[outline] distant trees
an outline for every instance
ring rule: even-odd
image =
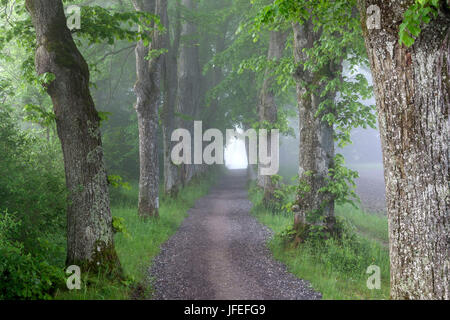
[[[207,71],[201,69],[207,64],[211,58],[225,49],[228,21],[213,21],[224,26],[223,30],[218,27],[213,27],[214,23],[208,19],[208,15],[221,17],[220,10],[227,12],[227,3],[219,2],[197,2],[189,0],[177,1],[155,1],[153,8],[151,2],[133,1],[135,5],[144,5],[160,18],[160,24],[165,28],[164,32],[154,30],[151,35],[152,39],[149,48],[150,55],[156,57],[149,60],[150,70],[145,68],[148,77],[154,78],[159,84],[158,92],[159,98],[154,101],[162,106],[152,109],[160,111],[161,122],[162,147],[156,150],[162,157],[163,162],[164,192],[170,195],[176,195],[180,187],[187,184],[193,177],[205,172],[205,166],[197,164],[187,164],[175,165],[171,159],[172,148],[176,142],[171,141],[173,131],[177,128],[186,128],[193,134],[193,120],[203,120],[206,128],[215,123],[220,123],[223,115],[218,112],[218,97],[210,97],[210,91],[220,84],[223,76],[221,66],[217,65]],[[147,64],[140,64],[137,70],[141,70]],[[142,154],[143,159],[150,159]],[[158,66],[152,69],[151,65]],[[152,167],[156,170],[155,163]]]
[[[176,112],[178,127],[188,129],[193,136],[193,124],[194,120],[198,120],[199,111],[202,106],[201,87],[202,76],[199,58],[199,42],[196,24],[192,18],[193,13],[197,6],[196,0],[180,0],[183,7],[183,20],[181,26],[181,38],[178,61],[178,74]],[[188,183],[196,173],[196,164],[190,165],[180,164],[178,178],[182,186]]]
[[[95,108],[89,89],[89,69],[73,40],[71,33],[67,27],[62,0],[26,0],[26,6],[31,16],[36,32],[37,45],[35,58],[36,70],[39,75],[47,75],[46,88],[53,102],[58,134],[63,152],[67,187],[69,192],[69,203],[67,213],[67,264],[77,264],[85,270],[107,269],[110,273],[121,274],[121,267],[114,246],[113,231],[106,172],[103,159],[103,151],[99,127],[100,118]]]
[[[255,14],[255,10],[261,6],[256,1],[252,4],[245,0],[209,2],[207,10],[214,13],[214,19],[209,20],[206,26],[209,33],[204,40],[212,39],[215,44],[204,60],[206,62],[204,68],[208,71],[207,78],[208,90],[206,94],[206,117],[208,124],[223,130],[237,126],[242,127],[244,131],[259,124],[258,107],[260,100],[263,73],[258,73],[247,67],[250,61],[262,57],[266,60],[268,52],[268,41],[264,37],[264,41],[254,42],[249,31],[248,20]]]
[[[393,299],[450,299],[449,281],[450,277],[449,254],[450,250],[449,231],[450,222],[449,169],[449,125],[450,85],[449,81],[450,49],[449,29],[450,23],[450,9],[447,1],[358,1],[362,27],[374,80],[385,172],[387,207],[389,220],[391,279],[391,295]],[[367,22],[372,11],[369,6],[377,6],[381,18],[379,27],[370,28]]]

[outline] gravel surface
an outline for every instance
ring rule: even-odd
[[[266,243],[273,233],[249,214],[251,203],[248,199],[246,188],[246,170],[232,170],[227,173],[208,195],[198,200],[175,235],[161,247],[161,252],[155,259],[150,274],[155,291],[153,299],[162,299],[211,300],[215,299],[228,300],[238,299],[243,300],[281,299],[285,300],[320,299],[322,295],[311,289],[308,282],[297,278],[289,272],[283,264],[274,260]]]

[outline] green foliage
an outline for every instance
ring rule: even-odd
[[[145,12],[136,11],[120,12],[115,11],[110,8],[105,8],[98,6],[81,6],[81,15],[83,18],[81,25],[81,29],[74,32],[79,38],[86,39],[90,44],[107,42],[110,46],[119,40],[126,40],[130,42],[143,41],[147,47],[151,41],[150,33],[155,25],[158,30],[163,31],[164,29],[158,16]],[[139,32],[134,28],[139,25]]]
[[[130,181],[138,180],[139,174],[139,146],[137,122],[135,113],[128,119],[126,119],[126,113],[122,111],[113,114],[110,121],[103,126],[103,144],[105,152],[105,161],[107,166],[108,172],[113,172],[124,179]],[[116,191],[114,187],[113,189],[109,190],[116,195]]]
[[[303,87],[310,92],[314,92],[323,98],[338,93],[337,100],[324,99],[319,106],[316,116],[334,126],[336,139],[341,147],[350,143],[350,133],[353,128],[370,126],[374,129],[376,120],[374,112],[375,106],[366,106],[361,100],[369,99],[373,94],[372,89],[363,75],[359,72],[359,67],[368,65],[359,18],[351,15],[357,1],[338,1],[332,2],[324,1],[276,0],[274,3],[264,8],[254,20],[254,30],[260,30],[263,26],[291,22],[302,24],[311,19],[314,26],[314,32],[320,32],[320,39],[314,43],[313,47],[303,49],[309,58],[301,65],[287,68],[291,75],[294,68],[302,68],[318,75],[314,83],[303,83]],[[331,65],[335,65],[337,70],[331,75],[322,71]],[[339,71],[339,66],[345,61],[349,76],[344,76],[343,70]]]
[[[50,72],[45,72],[45,73],[38,75],[38,81],[41,85],[41,86],[45,87],[52,83],[56,78],[55,74],[54,74]]]
[[[21,299],[50,299],[57,288],[60,287],[64,280],[64,273],[61,269],[51,265],[46,261],[41,261],[35,258],[30,254],[25,254],[22,249],[10,246],[8,247],[0,247],[0,253],[2,256],[0,263],[0,299],[10,300]]]
[[[26,104],[23,108],[26,113],[25,117],[24,118],[25,121],[29,121],[33,123],[36,123],[44,127],[48,127],[52,125],[55,120],[55,115],[53,111],[49,111],[45,106],[39,105],[30,104]]]
[[[358,178],[359,176],[357,172],[345,167],[344,165],[345,163],[344,158],[341,154],[337,154],[333,161],[333,167],[329,169],[329,175],[327,181],[327,185],[319,190],[319,192],[323,192],[331,194],[334,200],[338,204],[343,204],[348,203],[355,206],[354,201],[355,199],[359,200],[359,198],[355,192],[356,185],[354,179]]]
[[[65,220],[66,200],[65,181],[61,151],[59,146],[55,143],[49,143],[31,132],[26,133],[19,130],[13,122],[9,111],[2,109],[0,113],[0,149],[5,151],[0,161],[0,172],[5,173],[0,176],[0,210],[8,209],[9,212],[14,212],[17,218],[22,221],[18,236],[22,241],[26,251],[44,250],[36,240],[38,236],[46,233],[50,236],[57,230],[65,230]]]
[[[275,201],[274,202],[270,207],[274,209],[275,210],[290,213],[292,212],[292,208],[295,198],[295,194],[296,186],[294,185],[280,184],[277,186],[279,186],[274,192]]]
[[[439,0],[416,0],[414,4],[412,5],[405,11],[402,22],[399,29],[399,44],[403,44],[409,47],[414,44],[415,40],[420,34],[422,30],[421,27],[424,24],[428,24],[431,20],[431,19],[437,15],[439,7]]]
[[[110,115],[111,117],[112,113],[108,112],[104,112],[98,111],[98,115],[100,119],[100,123],[102,124],[104,122],[108,121]]]
[[[306,180],[302,178],[303,179],[299,179],[297,187],[297,192],[300,198],[303,198],[307,193],[311,192],[311,187]],[[313,172],[309,170],[310,171],[305,171],[303,174],[304,177],[309,177],[313,175],[314,174]]]
[[[338,98],[334,101],[326,99],[320,104],[316,113],[316,117],[322,116],[322,121],[326,121],[329,125],[334,126],[335,139],[341,148],[352,143],[350,137],[351,131],[356,128],[361,127],[365,129],[369,127],[376,129],[376,123],[375,106],[362,103],[361,100],[367,100],[371,98],[373,94],[372,87],[369,86],[366,78],[361,73],[353,74],[353,76],[342,76],[342,80],[339,78],[329,79],[331,78],[323,78],[322,80],[325,84],[324,89],[321,93],[322,98],[331,92],[338,92]]]
[[[266,33],[259,42],[253,42],[251,35],[247,32],[243,32],[259,9],[263,1],[250,2],[246,0],[237,0],[232,3],[226,16],[219,18],[225,22],[220,26],[213,20],[204,33],[222,27],[222,31],[232,35],[231,40],[223,50],[213,53],[206,62],[204,68],[204,73],[212,72],[216,68],[220,68],[224,78],[207,91],[206,102],[210,106],[213,101],[217,102],[217,112],[213,123],[216,128],[223,129],[239,126],[247,129],[254,127],[257,122],[257,107],[259,103],[259,96],[265,71],[264,65],[267,61],[267,51],[268,37]],[[260,61],[260,67],[257,71],[252,66],[254,60]]]
[[[64,274],[62,269],[50,264],[41,256],[32,255],[31,253],[26,253],[21,243],[13,239],[19,233],[21,224],[14,216],[5,211],[0,212],[0,255],[2,258],[0,260],[0,299],[4,300],[21,299],[50,299],[53,293],[58,288],[64,283]]]
[[[162,55],[167,53],[169,51],[165,48],[161,49],[157,49],[150,50],[148,56],[147,54],[146,60],[150,60],[155,59]]]
[[[281,183],[282,177],[278,175],[274,175],[270,177],[274,183],[276,187],[273,194],[274,198],[269,202],[265,201],[264,206],[271,209],[278,214],[288,215],[292,213],[291,208],[295,199],[295,191],[297,187],[294,185],[289,185]],[[249,193],[252,197],[256,197],[262,195],[263,189],[253,183],[249,189]],[[260,200],[262,201],[262,197]]]
[[[237,73],[241,74],[248,70],[257,73],[265,74],[266,77],[274,77],[275,81],[275,85],[273,89],[279,95],[287,93],[290,93],[291,89],[296,85],[292,75],[295,71],[295,64],[291,56],[282,57],[281,59],[267,60],[267,53],[260,56],[254,56],[248,59],[243,60],[238,66]],[[292,51],[290,39],[286,48],[286,52]],[[264,73],[268,71],[270,73]]]
[[[289,125],[289,117],[295,116],[296,114],[290,110],[286,109],[282,109],[278,108],[277,111],[277,121],[273,123],[266,120],[262,121],[253,121],[251,125],[252,128],[257,130],[261,129],[265,129],[269,131],[274,129],[278,129],[280,133],[286,136],[295,136],[294,130]]]
[[[109,183],[111,186],[116,188],[121,187],[129,190],[131,188],[128,182],[124,182],[122,177],[117,175],[108,175],[107,179]]]
[[[0,294],[0,298],[9,299],[44,299],[49,298],[56,288],[61,284],[65,250],[65,220],[66,198],[61,152],[55,145],[50,144],[34,135],[32,131],[27,133],[20,131],[13,122],[10,108],[2,108],[0,112],[0,149],[4,151],[0,164],[0,229]]]
[[[317,0],[310,1],[292,0],[275,0],[273,3],[262,8],[253,20],[253,25],[249,32],[257,39],[257,34],[265,27],[275,29],[287,23],[296,23],[303,24],[311,20],[313,27],[313,32],[319,33],[319,38],[311,48],[304,48],[307,59],[298,65],[293,64],[293,57],[284,69],[292,79],[293,70],[302,69],[314,75],[315,79],[309,82],[299,79],[307,94],[315,94],[321,98],[321,102],[314,115],[334,128],[334,135],[339,147],[343,147],[351,143],[350,134],[353,129],[360,127],[366,128],[370,127],[375,128],[376,121],[374,105],[367,106],[363,101],[372,97],[373,91],[361,71],[368,63],[359,18],[353,14],[356,0],[348,1],[341,0],[332,2]],[[353,179],[357,177],[357,173],[348,169],[343,166],[344,160],[341,155],[337,155],[334,160],[334,167],[329,170],[328,186],[320,191],[330,193],[337,202],[351,202],[355,197]],[[309,193],[309,186],[300,181],[298,188],[299,195]],[[261,60],[257,60],[253,62],[253,68],[260,68]],[[244,62],[244,66],[251,66],[252,62]]]
[[[156,29],[163,32],[164,29],[160,22],[159,16],[144,12],[138,12],[134,10],[125,12],[118,11],[114,8],[104,8],[100,6],[89,6],[83,5],[81,8],[81,14],[82,18],[81,29],[73,31],[72,34],[76,43],[79,48],[88,45],[100,44],[105,43],[112,45],[119,41],[136,42],[142,40],[146,46],[151,42],[152,31]],[[0,11],[0,18],[2,18],[1,26],[3,31],[0,35],[0,51],[3,51],[11,43],[24,50],[25,55],[20,63],[23,74],[23,78],[29,83],[44,87],[54,80],[54,75],[51,74],[35,75],[34,55],[36,44],[35,32],[29,15],[25,7],[25,2],[5,1],[5,10]],[[90,65],[90,69],[96,69],[95,63]]]
[[[112,221],[113,229],[115,233],[119,233],[117,232],[123,233],[124,236],[128,238],[131,237],[126,228],[125,223],[125,219],[121,217],[113,217]]]

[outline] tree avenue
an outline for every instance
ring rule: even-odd
[[[133,0],[1,0],[0,5],[0,233],[0,299],[220,299],[229,298],[322,299],[393,299],[450,300],[450,189],[449,111],[450,107],[450,4],[449,0]],[[185,309],[186,314],[221,313],[193,306]],[[252,312],[237,308],[228,313]],[[281,270],[275,258],[287,266]]]

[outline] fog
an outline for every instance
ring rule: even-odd
[[[225,160],[225,164],[228,169],[243,169],[247,168],[247,159],[244,140],[234,138],[226,147],[224,156]]]
[[[382,156],[381,142],[378,128],[373,129],[369,127],[365,129],[361,128],[354,129],[351,133],[351,138],[352,144],[341,148],[335,145],[335,152],[341,154],[345,157],[346,165],[359,173],[359,177],[356,181],[357,187],[357,193],[361,200],[362,206],[372,212],[385,213],[385,205],[384,182]],[[296,180],[292,179],[298,175],[299,159],[299,129],[298,118],[289,118],[289,126],[294,129],[295,136],[283,136],[280,140],[280,170],[279,174],[283,176],[286,183],[292,183]],[[369,70],[360,68],[356,71],[363,74],[371,86],[372,78]],[[375,105],[375,98],[361,102],[367,105]],[[349,72],[345,73],[348,77]]]

